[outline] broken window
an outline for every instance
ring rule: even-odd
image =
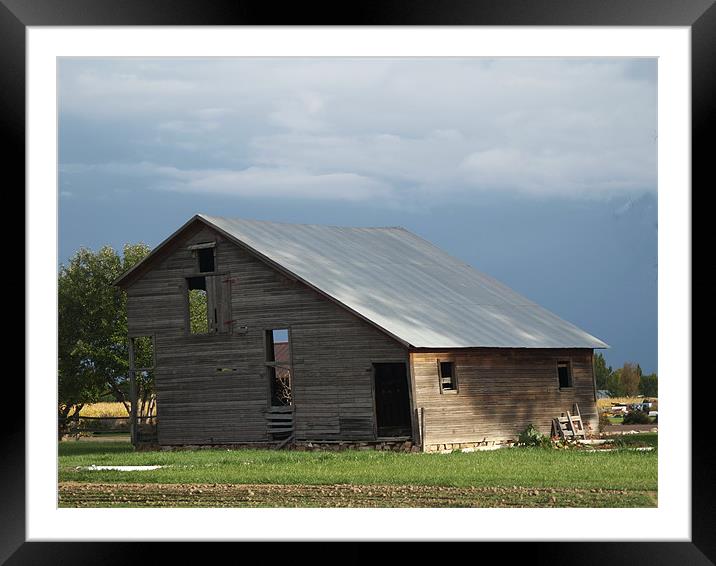
[[[227,273],[222,275],[200,276],[187,278],[187,293],[188,329],[190,334],[230,333],[232,328],[231,311],[231,278]]]
[[[457,392],[457,380],[455,372],[455,364],[451,361],[438,361],[439,379],[440,389],[441,393],[446,392]]]
[[[265,332],[266,359],[265,364],[267,369],[270,385],[271,406],[292,406],[292,367],[290,342],[288,329],[272,329]]]
[[[569,361],[561,361],[557,363],[557,370],[560,388],[568,388],[573,386],[571,371],[571,366]]]

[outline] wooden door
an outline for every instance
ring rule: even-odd
[[[374,384],[377,437],[396,437],[411,436],[411,431],[410,407],[406,363],[375,363],[374,368]]]

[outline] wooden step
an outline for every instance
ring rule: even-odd
[[[265,413],[266,417],[268,434],[275,438],[289,435],[288,438],[292,437],[294,429],[294,406],[272,406],[267,409]]]

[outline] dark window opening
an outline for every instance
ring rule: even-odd
[[[271,406],[289,406],[293,404],[292,393],[292,369],[289,333],[288,329],[267,330],[265,335],[266,355],[265,363],[270,383]]]
[[[557,362],[557,369],[559,381],[559,385],[560,389],[572,387],[573,383],[572,384],[571,368],[569,362],[565,361],[566,362]]]
[[[206,277],[192,277],[187,279],[188,289],[191,290],[201,290],[206,291],[207,288],[206,283]]]
[[[439,361],[439,380],[441,392],[457,392],[457,381],[455,371],[454,362],[448,361]]]
[[[198,249],[197,251],[199,267],[199,272],[215,272],[215,261],[214,248],[213,247],[209,248]]]

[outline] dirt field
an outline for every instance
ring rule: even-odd
[[[462,488],[427,486],[403,486],[293,485],[163,484],[91,484],[75,482],[62,482],[59,486],[59,507],[383,507],[572,507],[653,507],[657,506],[656,493],[647,491],[566,489],[494,488]]]

